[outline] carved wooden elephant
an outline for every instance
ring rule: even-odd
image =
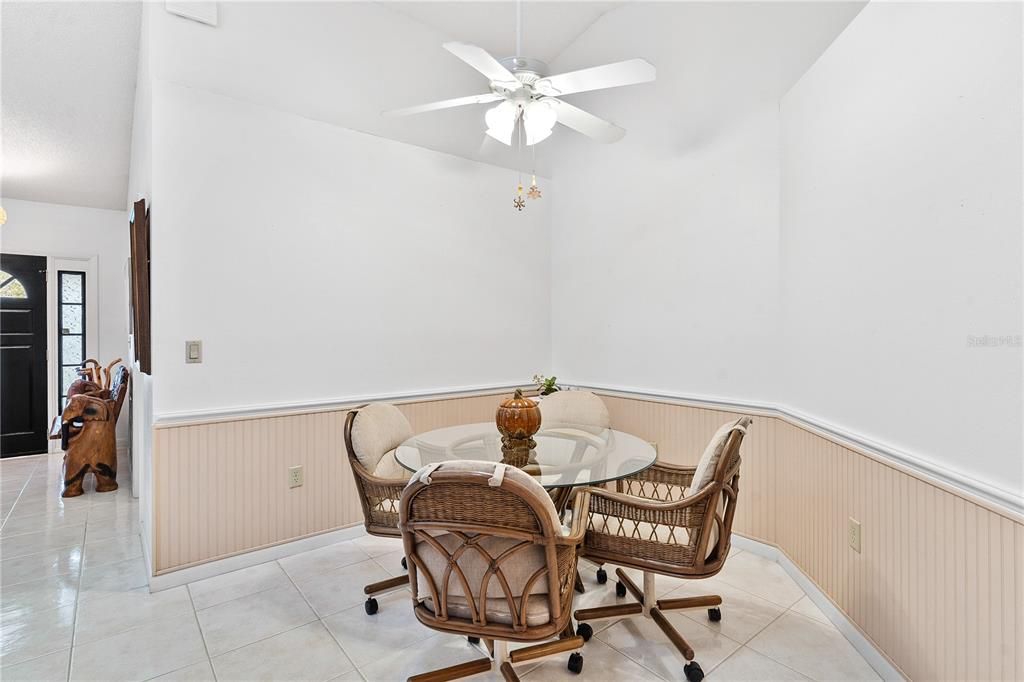
[[[78,380],[69,387],[69,400],[59,420],[55,420],[54,427],[51,431],[51,438],[61,438],[61,449],[65,451],[63,497],[72,497],[84,494],[83,484],[85,476],[91,472],[96,476],[96,492],[107,492],[119,489],[116,480],[117,470],[116,423],[127,392],[129,372],[122,366],[115,372],[109,389],[90,381]]]
[[[63,497],[74,497],[83,494],[83,481],[86,474],[91,472],[96,475],[96,492],[109,492],[117,489],[116,421],[113,414],[114,401],[85,394],[72,396],[62,414],[61,441],[62,449],[66,451]]]

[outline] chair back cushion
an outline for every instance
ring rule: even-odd
[[[383,457],[413,435],[413,430],[408,420],[397,407],[388,403],[372,403],[360,409],[352,423],[351,434],[351,442],[355,456],[367,471],[374,472]]]
[[[606,406],[599,396],[589,391],[558,391],[543,398],[540,405],[542,414],[542,428],[548,428],[571,425],[606,429],[610,427],[610,416]]]
[[[689,494],[695,494],[712,482],[719,462],[723,454],[730,435],[733,430],[745,428],[740,424],[741,419],[735,421],[731,421],[721,426],[712,437],[704,451],[695,470],[689,490]]]

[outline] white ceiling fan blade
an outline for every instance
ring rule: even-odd
[[[468,43],[458,42],[443,43],[444,48],[485,76],[491,81],[519,85],[518,79],[491,55],[480,47]]]
[[[399,109],[387,111],[382,114],[385,116],[402,116],[422,113],[444,109],[468,105],[489,103],[503,99],[502,96],[492,93],[474,95],[440,101]]]
[[[546,98],[540,101],[552,102],[557,113],[557,121],[562,124],[598,141],[605,143],[612,143],[622,139],[626,132],[624,129],[565,102],[554,98]]]
[[[545,95],[560,96],[575,93],[623,86],[653,81],[656,77],[656,68],[645,60],[637,58],[625,61],[565,73],[540,79],[534,85],[535,90]]]

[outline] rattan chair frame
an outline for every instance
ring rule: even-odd
[[[575,618],[581,622],[603,618],[640,615],[652,618],[687,661],[684,672],[693,681],[704,677],[699,665],[693,662],[695,652],[661,612],[668,610],[707,607],[712,620],[720,619],[721,596],[708,595],[674,599],[655,599],[654,574],[693,579],[713,577],[723,568],[731,546],[731,531],[739,491],[740,449],[746,430],[753,419],[745,416],[736,421],[740,428],[730,433],[711,482],[694,495],[686,497],[683,493],[692,483],[696,468],[659,462],[643,472],[616,482],[616,491],[589,487],[591,499],[582,557],[600,563],[606,562],[643,571],[644,587],[638,587],[620,567],[617,571],[619,596],[633,595],[635,602],[575,611]],[[656,537],[661,528],[668,528],[669,542]],[[616,519],[615,533],[602,532],[609,526],[609,518]],[[590,626],[581,625],[577,633],[588,635]],[[713,545],[711,541],[715,529],[719,531]]]
[[[431,483],[415,481],[407,487],[401,498],[400,522],[413,595],[414,614],[421,624],[438,631],[466,636],[471,642],[483,640],[488,657],[410,677],[411,682],[436,682],[461,678],[497,667],[506,680],[517,680],[514,663],[573,651],[569,669],[581,670],[583,639],[573,633],[571,614],[579,549],[583,541],[590,494],[584,491],[574,499],[574,524],[567,536],[525,485],[506,476],[498,488],[489,485],[490,472],[444,471],[443,467],[430,474]],[[513,593],[501,567],[524,547],[541,546],[545,556],[544,566],[532,574],[519,594]],[[540,580],[546,580],[549,622],[537,625],[528,624],[527,607],[532,588]],[[501,587],[512,623],[489,622],[486,609],[489,581],[496,581]],[[479,585],[470,585],[457,560],[465,552],[476,552],[490,565]],[[461,585],[471,617],[467,618],[448,612],[449,585],[454,581]],[[511,539],[519,542],[493,558],[480,545],[481,540],[491,537]],[[447,556],[445,573],[439,576],[432,574],[419,547]],[[438,533],[448,533],[459,539],[460,544],[450,552],[434,539]],[[508,653],[507,642],[544,642]],[[421,596],[418,578],[422,574],[430,592]]]
[[[364,516],[364,523],[367,534],[380,537],[401,538],[401,533],[398,527],[399,516],[397,510],[402,491],[409,482],[404,479],[387,479],[374,476],[362,464],[356,455],[352,440],[352,428],[361,407],[352,410],[347,414],[344,426],[344,439],[349,463]],[[368,615],[377,613],[378,605],[375,596],[405,587],[408,583],[408,575],[402,575],[366,585],[363,590],[367,597],[364,607]]]

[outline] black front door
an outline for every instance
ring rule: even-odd
[[[47,404],[46,257],[0,254],[0,360],[0,458],[47,452]]]

